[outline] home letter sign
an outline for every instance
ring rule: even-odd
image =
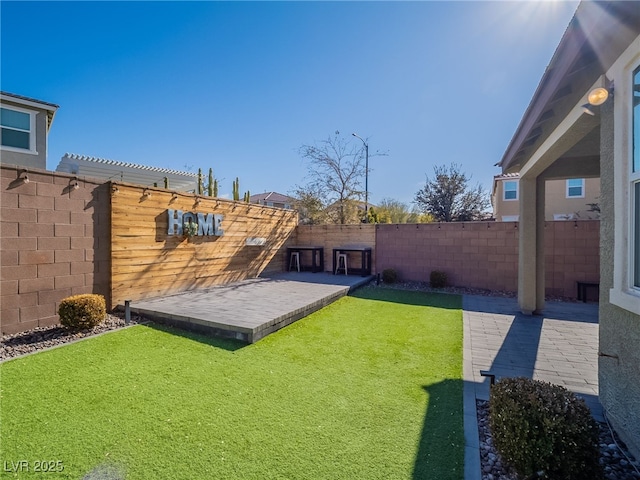
[[[222,228],[223,215],[210,213],[206,214],[201,213],[185,212],[178,210],[168,209],[168,235],[183,235],[183,227],[184,223],[197,223],[197,230],[196,235],[201,236],[224,236],[224,231]]]

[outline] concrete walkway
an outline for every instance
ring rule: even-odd
[[[497,379],[509,376],[523,376],[562,385],[585,399],[596,419],[602,420],[602,408],[598,400],[598,304],[548,302],[543,316],[527,316],[520,314],[516,299],[478,296],[463,296],[464,353],[463,360],[464,390],[465,469],[465,480],[481,480],[476,404],[476,399],[489,400],[489,379],[480,375],[480,370],[488,370],[495,374]]]

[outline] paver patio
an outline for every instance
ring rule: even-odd
[[[159,321],[228,338],[233,338],[252,343],[308,315],[347,294],[355,288],[371,281],[373,277],[334,275],[328,273],[288,272],[268,277],[251,279],[240,282],[146,300],[131,302],[131,311]]]
[[[464,391],[465,435],[465,480],[477,480],[481,479],[478,443],[478,433],[476,409],[476,399],[489,400],[489,379],[480,375],[480,370],[489,370],[498,377],[523,376],[562,385],[585,399],[595,418],[602,421],[603,411],[598,399],[598,304],[548,302],[542,316],[526,316],[520,313],[516,299],[476,296],[463,297],[464,345],[463,364],[465,385]]]

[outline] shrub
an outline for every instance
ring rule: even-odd
[[[106,304],[103,296],[95,294],[82,294],[65,298],[61,302],[58,309],[61,324],[70,329],[76,330],[92,328],[100,323],[105,319],[106,313]]]
[[[603,474],[599,464],[598,427],[584,401],[563,387],[540,381],[519,377],[502,379],[491,388],[490,399],[490,426],[495,446],[505,462],[509,463],[519,475],[524,477],[540,471],[544,472],[543,478],[562,480],[583,479],[601,479]]]
[[[383,270],[382,274],[382,278],[384,283],[392,284],[397,282],[398,280],[398,275],[395,269],[388,268],[390,269],[387,269]]]
[[[443,288],[447,286],[447,274],[444,272],[435,270],[430,273],[430,286],[433,288]]]

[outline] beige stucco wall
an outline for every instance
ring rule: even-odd
[[[28,153],[22,153],[6,150],[3,147],[0,151],[2,164],[11,164],[24,166],[28,168],[35,168],[46,169],[47,145],[47,115],[46,111],[29,106],[28,107],[8,100],[3,100],[2,105],[10,108],[13,106],[19,108],[37,112],[36,119],[36,147],[37,155]]]
[[[601,260],[599,321],[600,325],[599,342],[599,378],[600,400],[611,423],[636,458],[640,458],[640,368],[640,316],[618,307],[610,303],[610,291],[613,286],[614,271],[615,225],[614,205],[615,185],[613,117],[613,102],[607,102],[601,108],[602,121],[601,128],[601,234],[600,250]]]
[[[554,220],[554,214],[575,214],[578,219],[592,219],[599,218],[595,212],[588,212],[589,208],[588,203],[599,203],[600,189],[600,178],[586,178],[584,184],[584,198],[567,198],[566,193],[566,180],[547,180],[546,185],[545,210],[545,220]]]
[[[550,180],[546,181],[545,192],[545,220],[550,221],[554,221],[554,214],[575,214],[575,218],[583,220],[600,218],[598,214],[594,212],[589,212],[589,203],[599,203],[600,189],[600,182],[599,178],[585,178],[584,198],[566,198],[566,180]],[[497,221],[503,221],[503,216],[511,216],[519,214],[519,200],[511,200],[505,201],[503,198],[503,189],[505,181],[515,181],[512,179],[497,180],[495,189],[494,206],[494,216]]]

